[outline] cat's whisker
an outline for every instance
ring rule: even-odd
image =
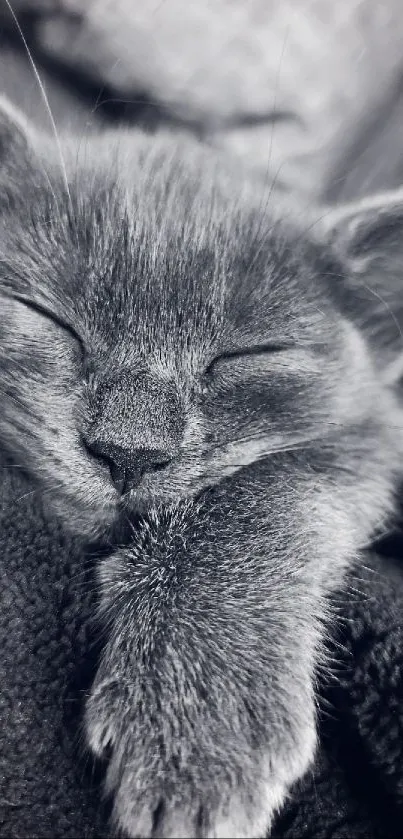
[[[106,105],[112,104],[135,105],[146,105],[149,107],[155,107],[157,110],[159,107],[158,103],[154,100],[145,98],[129,98],[109,97],[105,99],[100,98],[104,89],[103,88],[97,98],[96,102],[94,106],[91,110],[91,114],[95,114],[98,110]]]
[[[66,166],[63,153],[59,135],[56,124],[46,91],[37,67],[21,26],[17,17],[12,7],[10,0],[5,1],[25,50],[36,80],[47,112],[49,117],[58,152],[64,185],[70,206],[72,207],[72,201],[69,186]],[[49,185],[54,197],[57,207],[58,205],[56,195],[49,180]]]
[[[285,31],[283,42],[276,74],[274,89],[274,95],[271,130],[268,153],[268,157],[264,182],[264,184],[267,180],[269,175],[272,155],[274,135],[274,130],[277,123],[276,119],[277,111],[277,101],[279,89],[281,71],[285,54],[287,42],[290,34],[290,24],[288,24]],[[265,210],[267,207],[270,199],[273,186],[272,184],[265,206]],[[259,210],[262,211],[262,205],[261,203]]]
[[[310,232],[314,230],[316,226],[320,225],[322,221],[323,221],[334,214],[334,206],[328,206],[325,210],[315,217],[309,224],[301,226],[300,229],[299,235],[295,242],[296,246],[300,245],[304,240]],[[304,210],[308,211],[311,210],[311,203],[307,203]]]
[[[265,220],[268,207],[280,173],[285,161],[282,161],[279,165],[270,185],[265,202],[263,193],[258,212],[259,222],[255,236],[254,245],[258,243],[259,237],[261,237],[260,245],[257,246],[254,256],[247,270],[245,281],[246,282],[252,271],[264,246],[264,239],[262,235],[262,227]],[[277,126],[277,120],[275,119],[277,111],[277,101],[280,79],[281,70],[286,48],[287,41],[290,33],[290,23],[286,28],[276,76],[275,85],[274,100],[268,158],[264,183],[266,183],[269,175],[271,162],[275,127]]]
[[[37,494],[41,497],[47,494],[52,493],[56,490],[64,488],[62,484],[47,488],[43,488],[38,486],[31,490],[16,498],[11,499],[10,504],[11,507],[16,501],[18,503],[31,496]]]
[[[26,464],[21,464],[12,462],[4,464],[0,464],[0,469],[6,470],[7,471],[10,469],[19,469],[26,470]]]
[[[84,140],[87,141],[89,133],[92,128],[91,118],[88,118],[83,127],[83,129],[80,134],[79,142],[78,142],[76,150],[75,163],[75,185],[77,191],[78,183],[78,162],[82,146]],[[105,88],[101,87],[96,99],[95,106],[91,109],[90,113],[90,117],[95,115],[97,109],[99,105],[99,101],[104,89]]]
[[[371,288],[363,282],[360,284],[371,294],[381,302],[381,303],[389,313],[394,323],[398,330],[400,339],[403,345],[403,332],[400,324],[395,314],[387,302],[375,289]]]

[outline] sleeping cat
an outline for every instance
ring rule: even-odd
[[[130,524],[130,539],[100,564],[101,610],[106,644],[87,707],[85,729],[90,749],[108,757],[107,788],[114,796],[114,827],[130,837],[257,837],[266,835],[292,784],[307,771],[315,755],[315,682],[317,667],[326,667],[327,597],[374,532],[391,515],[403,450],[403,425],[397,387],[401,373],[402,337],[399,325],[403,202],[398,193],[324,216],[321,224],[302,226],[278,217],[273,198],[239,178],[231,165],[194,141],[118,130],[98,136],[62,139],[59,144],[35,131],[6,101],[0,103],[0,334],[1,446],[36,478],[45,499],[70,530],[92,539],[110,537],[122,521]]]

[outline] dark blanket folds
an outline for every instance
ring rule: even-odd
[[[99,837],[107,835],[107,809],[102,803],[100,787],[103,767],[94,767],[83,749],[80,720],[83,701],[92,677],[99,635],[93,623],[95,588],[92,580],[93,566],[100,558],[86,556],[79,543],[67,539],[42,508],[38,498],[16,469],[1,468],[0,511],[1,554],[0,661],[0,837]],[[344,619],[333,652],[333,676],[324,688],[321,703],[321,748],[316,768],[301,784],[275,825],[275,838],[352,837],[395,839],[403,834],[403,562],[373,555],[365,557],[366,567],[351,577],[346,593],[338,596],[338,608]]]

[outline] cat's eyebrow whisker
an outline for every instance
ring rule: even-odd
[[[322,213],[318,216],[309,224],[303,227],[300,232],[300,236],[296,239],[296,245],[300,244],[300,242],[304,240],[305,236],[310,232],[325,219],[334,212],[334,207],[329,207]],[[308,210],[311,205],[309,202],[304,209]]]
[[[11,4],[10,0],[4,0],[8,8],[25,50],[36,80],[47,112],[49,117],[59,156],[63,180],[70,206],[72,207],[72,201],[69,186],[66,166],[63,154],[59,135],[56,124],[46,91],[30,49],[20,24]],[[56,196],[50,183],[51,190],[57,203]]]
[[[103,87],[98,95],[94,106],[91,110],[91,114],[95,114],[97,110],[105,105],[111,104],[146,105],[150,107],[154,107],[158,110],[159,106],[157,102],[151,99],[143,98],[123,98],[109,97],[106,99],[100,99],[104,90]]]
[[[279,62],[276,73],[273,107],[272,122],[271,126],[270,141],[269,145],[265,179],[266,183],[269,175],[271,159],[273,150],[274,130],[277,123],[276,117],[277,111],[277,100],[279,89],[281,71],[288,39],[290,34],[290,24],[288,24],[285,31]],[[270,186],[269,192],[264,207],[264,212],[261,214],[264,215],[268,205],[278,174],[278,172],[275,179]],[[258,211],[262,212],[263,209],[262,202]],[[281,170],[282,163],[278,170]]]
[[[256,251],[251,262],[248,267],[245,279],[246,283],[261,252],[264,245],[264,237],[261,236],[263,223],[266,216],[267,209],[280,173],[285,161],[284,159],[280,164],[270,185],[265,202],[263,193],[258,212],[260,217],[253,245],[257,244],[260,236],[261,240],[257,247]],[[273,110],[268,158],[265,177],[266,183],[269,173],[273,147],[274,134],[274,130],[277,125],[276,115],[277,109],[277,100],[281,70],[288,38],[290,33],[290,23],[286,29],[276,75]]]
[[[101,97],[105,88],[102,86],[99,91],[95,101],[95,105],[91,109],[89,117],[85,123],[83,127],[77,147],[75,161],[75,184],[77,189],[78,165],[78,161],[84,139],[86,140],[88,136],[89,131],[91,127],[91,118],[95,115],[98,108],[102,104]]]
[[[375,297],[385,308],[389,313],[394,323],[398,330],[401,341],[403,345],[403,332],[400,324],[395,314],[390,306],[387,302],[375,289],[371,288],[366,284],[362,283],[363,288]]]
[[[344,203],[343,195],[341,196],[334,193],[333,187],[346,183],[346,173],[339,176],[331,178],[328,183],[327,188],[327,194],[329,198],[325,199],[328,204],[329,201],[334,205]],[[366,195],[375,191],[376,187],[374,189],[373,182],[371,185],[371,180],[373,176],[373,172],[370,168],[364,179],[361,180],[362,172],[360,178],[360,195]],[[361,150],[355,159],[355,167],[359,168],[359,164],[365,157],[367,153],[367,149],[364,142]]]

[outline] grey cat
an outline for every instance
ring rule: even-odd
[[[307,771],[315,756],[315,681],[318,668],[327,666],[325,643],[327,621],[332,619],[327,598],[373,533],[392,514],[403,449],[403,424],[397,386],[401,375],[402,336],[398,322],[401,306],[403,196],[396,193],[324,216],[322,224],[303,226],[277,216],[274,200],[239,178],[225,161],[194,141],[118,130],[93,137],[66,138],[56,143],[35,130],[4,100],[0,112],[0,335],[1,445],[37,479],[49,504],[69,529],[94,540],[123,520],[130,521],[131,539],[100,564],[100,617],[105,633],[105,648],[87,706],[84,731],[93,752],[108,755],[107,789],[114,794],[114,829],[132,837],[264,837],[294,782]]]

